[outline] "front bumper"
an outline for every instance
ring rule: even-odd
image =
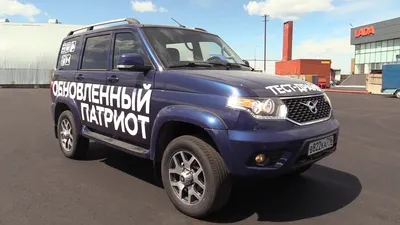
[[[320,123],[298,127],[282,131],[270,130],[228,130],[226,133],[214,131],[217,136],[216,139],[219,140],[217,144],[230,173],[236,176],[253,176],[276,177],[290,172],[296,169],[316,162],[329,155],[335,151],[338,140],[339,128],[339,123],[336,119],[332,118],[331,119]],[[333,147],[312,155],[308,157],[308,146],[310,142],[326,137],[333,135],[334,139]],[[261,153],[269,158],[269,162],[264,166],[257,165],[254,161],[255,156]]]

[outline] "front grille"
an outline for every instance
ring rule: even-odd
[[[293,98],[281,99],[288,108],[288,119],[300,124],[309,123],[319,120],[324,119],[329,117],[331,112],[331,107],[322,94],[319,96],[314,96],[298,98]],[[317,110],[314,114],[309,107],[303,104],[311,103],[315,103],[317,101],[315,108]]]

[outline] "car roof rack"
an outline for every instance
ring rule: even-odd
[[[207,32],[205,29],[201,28],[195,28],[193,29],[200,30],[206,32]]]
[[[68,33],[68,36],[72,35],[77,31],[84,30],[88,31],[93,30],[94,27],[97,26],[109,24],[121,22],[126,22],[129,24],[139,24],[141,23],[137,20],[133,18],[119,18],[121,19],[110,20],[102,22],[89,25],[73,30]]]

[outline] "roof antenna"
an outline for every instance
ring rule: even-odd
[[[187,28],[185,26],[181,24],[173,18],[170,18],[177,23],[180,27],[185,28]]]

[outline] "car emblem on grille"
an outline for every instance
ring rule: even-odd
[[[300,104],[307,106],[313,114],[316,114],[318,110],[316,106],[317,106],[318,102],[318,100],[314,100],[316,101],[308,101],[305,103],[300,103]]]

